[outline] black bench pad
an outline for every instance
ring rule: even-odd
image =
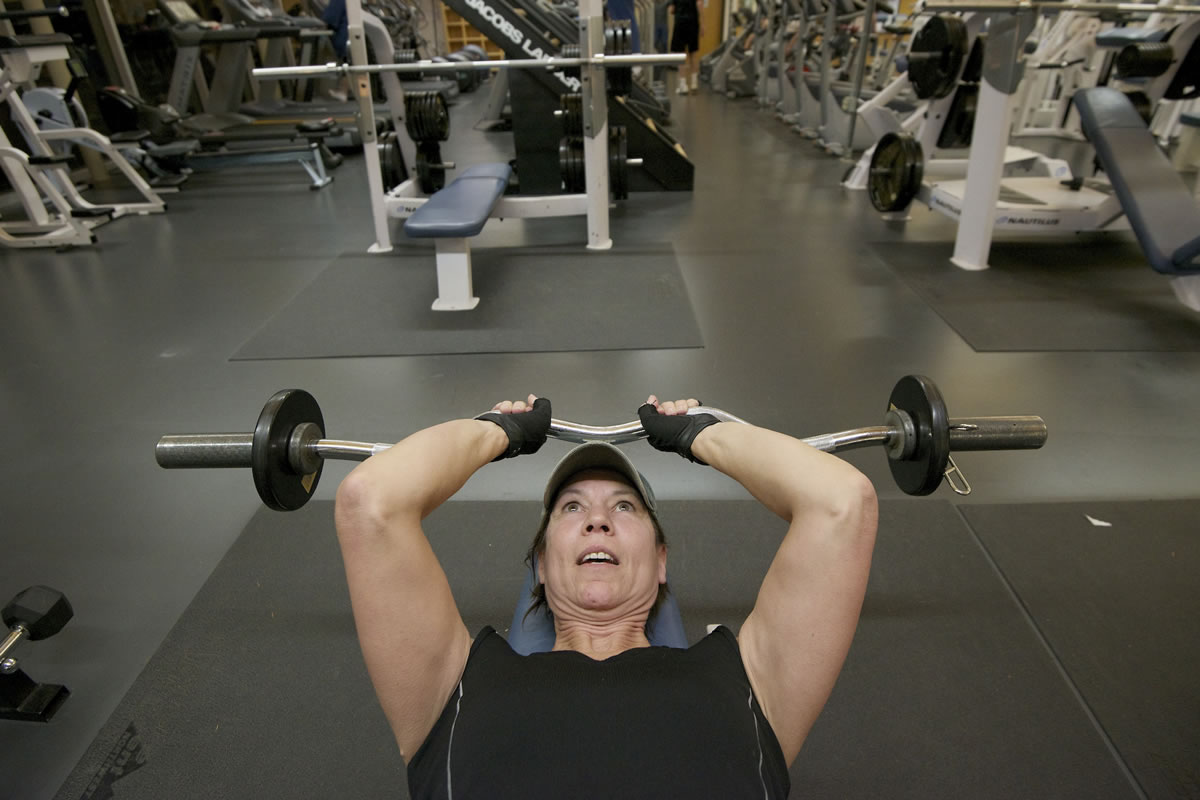
[[[1182,125],[1190,127],[1200,127],[1200,113],[1185,113],[1180,116],[1180,121]]]
[[[1108,48],[1121,48],[1130,44],[1163,42],[1167,40],[1172,30],[1168,28],[1153,29],[1124,27],[1126,28],[1114,28],[1096,35],[1095,40],[1098,46]]]
[[[479,233],[505,190],[512,171],[510,165],[503,163],[476,165],[467,169],[449,185],[437,192],[405,221],[405,234],[414,238],[468,238]]]
[[[1074,103],[1079,112],[1083,131],[1096,150],[1097,156],[1111,182],[1123,209],[1150,264],[1158,272],[1171,275],[1200,273],[1200,210],[1183,180],[1159,148],[1147,126],[1124,93],[1107,86],[1079,91],[1074,95]]]

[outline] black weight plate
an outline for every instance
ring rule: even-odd
[[[435,128],[436,138],[440,141],[447,141],[449,136],[450,128],[450,121],[447,104],[443,95],[436,92],[431,92],[431,103],[434,110]]]
[[[627,199],[628,195],[627,132],[625,126],[615,126],[610,130],[609,145],[609,162],[610,182],[613,198],[617,200]]]
[[[580,156],[578,144],[578,140],[573,138],[569,147],[569,165],[568,174],[569,178],[566,184],[567,192],[574,193],[581,191],[580,180]]]
[[[318,483],[323,467],[323,461],[316,471],[308,475],[296,475],[289,462],[288,453],[291,434],[298,425],[308,422],[314,423],[324,433],[323,415],[315,399],[304,390],[283,390],[273,395],[263,408],[254,431],[251,459],[254,484],[263,502],[273,510],[288,511],[300,508],[309,500]]]
[[[421,128],[421,118],[418,111],[419,102],[423,93],[419,92],[410,92],[405,94],[405,127],[410,137],[415,143],[423,140]]]
[[[582,135],[582,95],[575,93],[568,93],[560,96],[560,107],[563,113],[562,118],[564,132],[565,136],[573,136]]]
[[[570,168],[570,140],[567,136],[559,141],[558,151],[560,176],[564,187],[568,185],[569,179],[568,177]]]
[[[889,398],[889,410],[893,408],[907,412],[912,421],[915,441],[912,454],[906,459],[889,459],[889,466],[898,486],[909,495],[929,495],[940,486],[949,463],[949,421],[944,401],[939,390],[931,380],[922,376],[910,375],[902,378],[895,386]]]
[[[406,171],[396,132],[390,131],[383,134],[380,138],[380,160],[383,185],[385,193],[396,187],[407,178]]]
[[[905,181],[903,185],[904,194],[909,203],[914,199],[920,190],[923,178],[924,157],[920,142],[915,138],[910,136],[904,141],[908,163],[911,165],[905,175]]]
[[[560,57],[567,59],[576,59],[581,57],[581,47],[577,44],[564,44],[560,49]],[[569,77],[580,77],[581,73],[580,67],[564,67],[563,73]]]
[[[431,111],[430,94],[423,91],[417,105],[420,122],[420,129],[422,133],[422,140],[427,141],[434,139],[434,135]]]
[[[939,15],[931,18],[913,38],[910,48],[907,73],[918,99],[942,98],[947,97],[957,84],[962,66],[967,54],[967,33],[965,24],[960,17]]]
[[[923,156],[920,145],[912,136],[905,134],[887,133],[878,141],[870,162],[867,186],[868,196],[873,207],[880,212],[900,211],[908,207],[919,191],[923,174]]]
[[[566,190],[570,193],[580,193],[586,191],[586,173],[583,142],[581,138],[572,137],[569,142],[569,179],[566,184]]]
[[[583,147],[582,139],[572,138],[570,145],[570,180],[567,187],[568,192],[577,193],[586,191],[586,172],[584,164]]]
[[[431,195],[444,187],[445,183],[445,169],[442,165],[442,158],[439,145],[434,141],[426,141],[418,145],[416,161],[416,168],[419,189],[425,194]]]

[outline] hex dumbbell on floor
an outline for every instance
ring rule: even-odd
[[[32,586],[19,593],[3,608],[2,618],[9,631],[0,646],[0,719],[32,721],[48,721],[70,694],[62,685],[36,683],[18,668],[18,662],[7,655],[22,638],[37,641],[57,634],[73,616],[73,609],[63,593],[46,586]]]
[[[156,460],[163,468],[251,468],[256,488],[264,503],[275,510],[293,510],[305,505],[315,489],[326,458],[360,461],[393,446],[389,443],[371,443],[324,439],[324,418],[314,397],[301,390],[284,390],[273,395],[262,411],[252,434],[192,434],[163,436],[156,446]],[[885,445],[892,473],[901,489],[911,495],[929,495],[946,479],[959,494],[970,493],[949,453],[956,450],[1004,450],[1041,448],[1048,436],[1045,421],[1035,416],[949,418],[940,392],[931,380],[920,376],[905,376],[893,387],[883,425],[809,437],[803,441],[818,449],[832,453],[877,444]],[[549,436],[571,442],[603,441],[619,445],[647,436],[638,421],[603,428],[552,419]],[[720,409],[700,407],[688,413],[711,413],[723,421],[746,422]]]

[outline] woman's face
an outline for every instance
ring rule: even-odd
[[[557,621],[607,622],[648,613],[656,599],[659,585],[666,582],[666,547],[655,544],[656,534],[650,514],[637,491],[615,473],[604,470],[589,470],[572,477],[560,490],[554,502],[546,531],[544,555],[538,559],[538,579],[545,585],[547,601]]]

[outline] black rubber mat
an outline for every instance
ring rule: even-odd
[[[1131,503],[1094,503],[963,507],[964,514],[1007,577],[1074,682],[1149,798],[1200,797],[1200,639],[1197,635],[1197,618],[1200,611],[1200,500]]]
[[[703,343],[674,254],[669,245],[618,248],[602,252],[587,252],[583,246],[479,248],[472,252],[474,294],[481,302],[471,311],[439,312],[430,308],[438,293],[433,247],[404,244],[388,255],[347,254],[340,257],[240,348],[233,360],[513,352],[540,352],[703,347]]]
[[[988,270],[973,273],[950,264],[954,244],[941,242],[881,243],[872,246],[875,253],[976,351],[1200,351],[1200,314],[1182,305],[1175,297],[1167,278],[1152,271],[1135,243],[1115,236],[1074,242],[993,242]]]
[[[331,504],[317,502],[294,514],[260,511],[238,539],[144,670],[58,794],[63,800],[118,798],[404,797],[405,771],[361,661],[333,527]],[[953,507],[936,501],[889,501],[881,505],[881,530],[861,626],[840,681],[792,771],[795,797],[1123,798],[1135,796],[1110,753]],[[670,574],[693,642],[711,622],[740,627],[786,526],[754,502],[667,502],[660,513],[672,547]],[[506,630],[523,576],[520,561],[538,520],[537,503],[453,501],[427,519],[425,526],[472,632],[487,623]]]

